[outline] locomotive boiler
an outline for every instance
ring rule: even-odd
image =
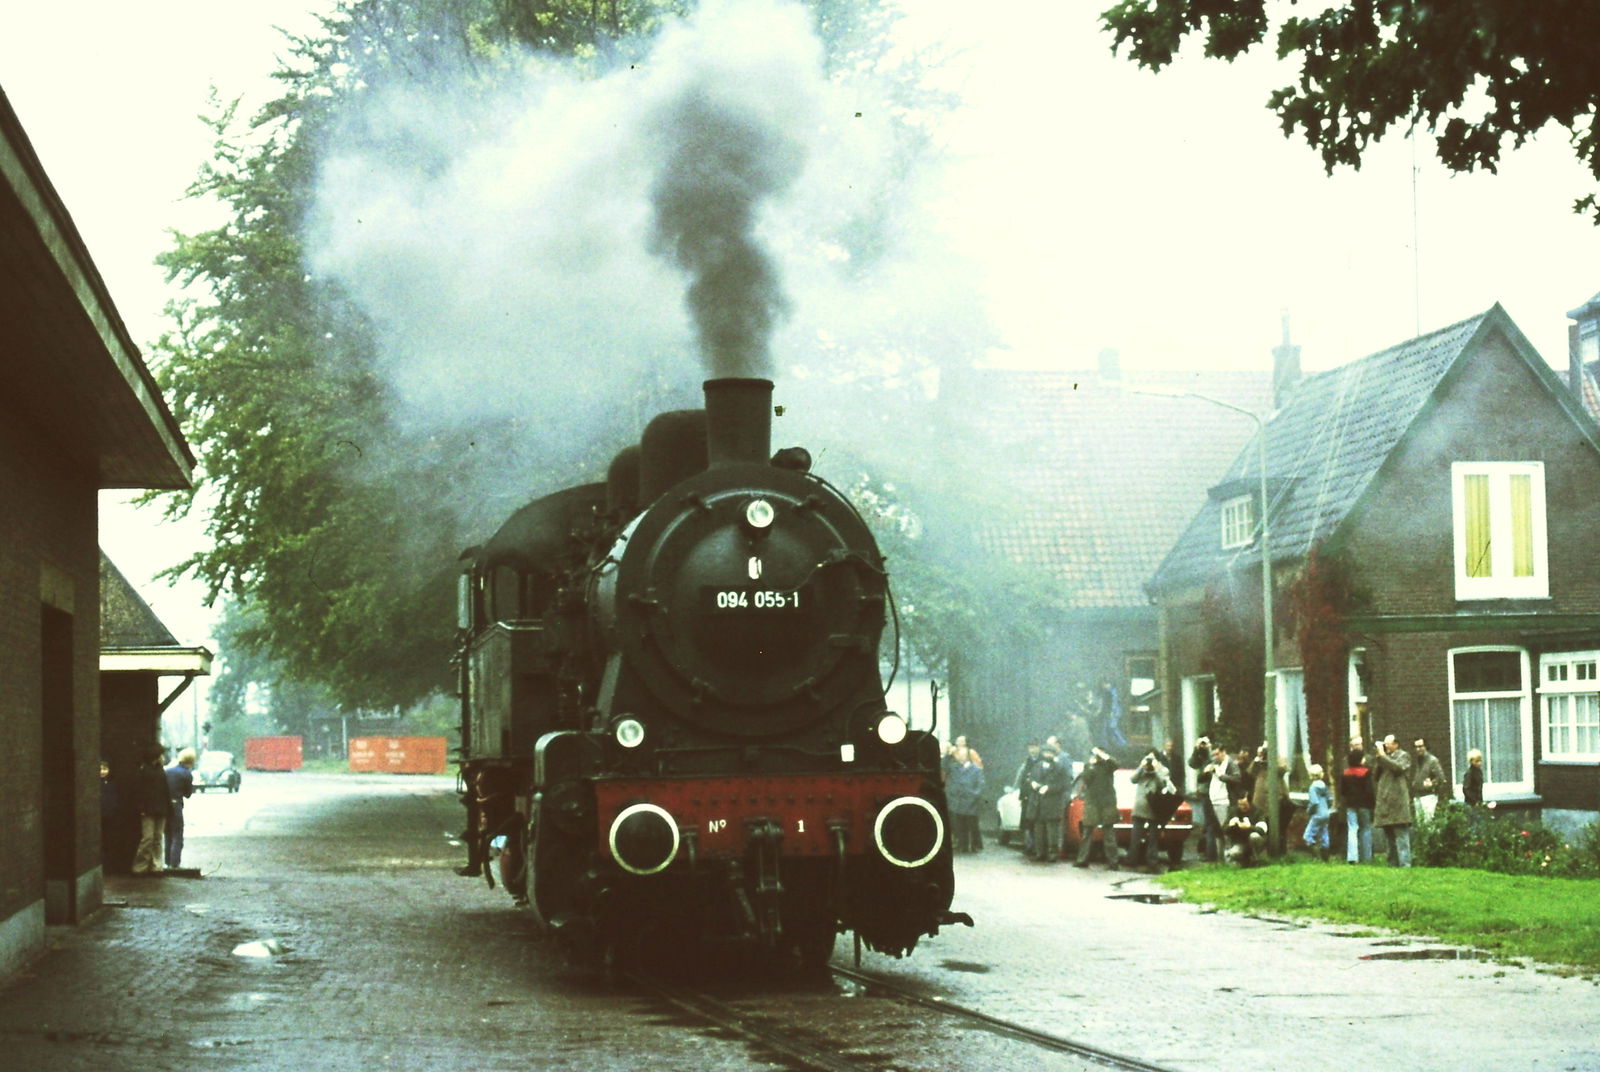
[[[460,594],[461,787],[468,814],[468,873],[495,877],[577,956],[607,956],[663,948],[693,955],[722,948],[801,968],[824,965],[840,932],[853,932],[866,947],[899,957],[944,925],[971,920],[950,910],[953,884],[938,742],[886,708],[878,651],[890,600],[884,563],[868,527],[843,494],[812,473],[805,449],[771,450],[772,382],[743,378],[706,381],[704,410],[664,412],[612,462],[605,481],[558,490],[519,509],[485,544],[464,554]]]

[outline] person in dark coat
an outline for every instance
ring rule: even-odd
[[[1373,774],[1360,747],[1353,747],[1348,753],[1346,766],[1339,777],[1339,800],[1345,811],[1347,828],[1346,861],[1351,864],[1371,862],[1372,857],[1374,793]]]
[[[1092,847],[1092,830],[1102,830],[1103,848],[1109,869],[1117,871],[1119,850],[1117,845],[1115,827],[1120,818],[1116,798],[1114,776],[1116,764],[1112,756],[1096,747],[1077,780],[1075,794],[1083,800],[1083,818],[1079,833],[1080,839],[1075,865],[1080,868],[1087,867]]]
[[[1061,825],[1067,800],[1068,778],[1065,768],[1059,763],[1057,751],[1047,743],[1041,750],[1040,761],[1023,793],[1034,795],[1037,812],[1035,823],[1035,852],[1033,858],[1041,862],[1054,863],[1061,853]]]
[[[979,801],[984,787],[984,771],[971,760],[970,750],[959,746],[953,754],[954,765],[946,783],[947,802],[952,818],[952,847],[954,852],[963,853],[979,851],[982,846],[977,837]]]
[[[1428,750],[1425,739],[1417,738],[1414,743],[1415,754],[1412,760],[1410,783],[1414,806],[1420,818],[1432,818],[1439,802],[1451,800],[1452,794],[1450,781],[1445,777],[1440,760]]]
[[[133,778],[134,802],[140,816],[140,837],[131,872],[140,875],[160,874],[163,870],[165,830],[170,804],[167,779],[162,767],[163,752],[158,746],[147,751],[144,762],[136,771]]]
[[[1479,749],[1473,749],[1468,752],[1468,766],[1463,779],[1463,799],[1468,806],[1483,805],[1483,788],[1484,784],[1483,755]]]
[[[1012,783],[1018,789],[1019,811],[1019,830],[1022,836],[1024,855],[1032,856],[1036,854],[1035,827],[1037,816],[1037,806],[1036,795],[1026,792],[1041,758],[1042,750],[1038,743],[1030,743],[1027,747],[1027,754],[1019,766]]]
[[[1412,765],[1408,753],[1396,743],[1394,735],[1389,734],[1372,756],[1376,776],[1373,824],[1384,832],[1389,865],[1393,867],[1411,867],[1410,833],[1413,819],[1410,779]]]
[[[194,788],[193,771],[197,756],[192,748],[180,752],[175,762],[164,770],[170,807],[164,834],[166,868],[179,868],[183,847],[185,801],[192,796]]]

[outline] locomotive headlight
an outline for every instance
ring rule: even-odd
[[[680,843],[680,836],[677,823],[669,812],[653,803],[636,803],[621,811],[611,825],[608,835],[608,844],[612,857],[621,868],[635,875],[653,875],[666,869],[676,856]]]
[[[750,501],[745,508],[745,521],[753,530],[767,530],[773,523],[776,516],[776,511],[770,502],[761,498],[757,498]]]
[[[876,731],[879,738],[886,745],[896,745],[903,741],[907,734],[907,723],[895,713],[891,712],[884,715],[877,725]]]
[[[645,740],[645,729],[642,723],[633,718],[623,718],[615,723],[613,730],[614,737],[618,744],[624,748],[629,749],[637,748]]]
[[[873,825],[874,842],[882,857],[893,865],[904,868],[920,867],[934,858],[944,842],[944,823],[939,811],[929,802],[919,797],[903,796],[891,801],[880,810]]]

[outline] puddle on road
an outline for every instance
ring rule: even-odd
[[[275,938],[243,943],[235,947],[231,952],[236,956],[251,958],[269,958],[283,955],[292,951],[287,945]]]
[[[940,967],[950,971],[977,974],[985,974],[991,970],[990,966],[980,963],[950,960],[940,961]]]
[[[1113,894],[1107,895],[1107,899],[1113,899],[1128,900],[1145,904],[1170,904],[1179,902],[1179,897],[1170,893],[1136,893],[1134,894]]]
[[[1372,961],[1461,960],[1489,961],[1495,959],[1492,954],[1470,949],[1428,947],[1387,950],[1381,952],[1364,954],[1357,959]]]
[[[219,1004],[221,1010],[231,1013],[241,1013],[254,1011],[276,1000],[273,995],[260,992],[245,992],[226,996]]]

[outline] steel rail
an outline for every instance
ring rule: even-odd
[[[1058,1036],[998,1018],[976,1010],[917,993],[894,980],[830,964],[831,973],[867,988],[884,991],[906,1002],[973,1021],[992,1032],[1028,1042],[1043,1048],[1076,1055],[1108,1067],[1133,1072],[1175,1072],[1172,1069],[1136,1058]]]
[[[618,977],[673,1007],[758,1044],[792,1062],[820,1072],[861,1072],[866,1065],[799,1040],[779,1030],[757,1023],[753,1017],[716,998],[674,986],[634,973],[621,973]]]

